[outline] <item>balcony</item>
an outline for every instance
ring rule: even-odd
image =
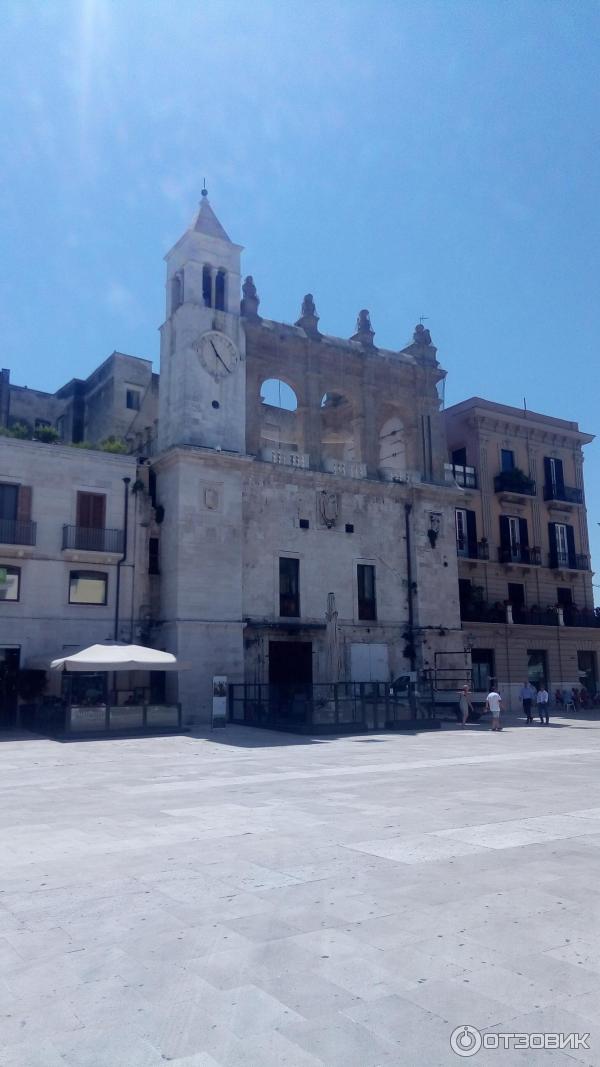
[[[36,543],[36,523],[31,521],[22,521],[14,519],[0,519],[0,544],[34,546]]]
[[[536,482],[515,467],[514,469],[502,472],[494,477],[494,489],[495,493],[506,492],[522,495],[531,496],[536,496]]]
[[[329,457],[324,459],[324,469],[328,472],[339,476],[357,479],[362,479],[367,477],[367,469],[366,464],[347,460],[339,460]]]
[[[514,624],[521,625],[544,625],[557,626],[559,623],[558,611],[552,607],[543,608],[535,605],[529,608],[522,605],[512,605],[512,620]]]
[[[583,504],[583,494],[582,490],[574,487],[551,485],[544,486],[544,501],[559,501],[576,504]]]
[[[455,482],[460,486],[467,489],[477,489],[477,480],[475,467],[458,465],[447,462],[444,466],[445,478],[446,482]]]
[[[472,600],[474,601],[460,602],[460,616],[462,621],[473,622],[500,623],[506,623],[507,619],[506,606],[498,601],[496,604],[489,604],[485,602]]]
[[[507,547],[500,547],[498,550],[498,561],[503,564],[515,564],[540,566],[542,562],[542,555],[540,547],[533,547],[517,545]]]
[[[288,466],[301,469],[309,469],[310,465],[309,455],[285,449],[281,449],[263,448],[260,454],[263,461],[279,465]]]
[[[457,554],[459,558],[465,558],[475,560],[489,560],[489,544],[485,539],[475,543],[468,543],[464,538],[457,538]]]
[[[581,610],[572,605],[565,605],[563,609],[564,625],[568,627],[595,627],[600,628],[600,608],[592,610],[586,609]]]
[[[118,529],[90,528],[76,526],[64,525],[63,532],[62,549],[119,554],[123,554],[124,538],[123,531]]]
[[[553,569],[565,569],[581,571],[589,570],[589,556],[581,554],[573,554],[566,552],[550,552],[548,566]]]

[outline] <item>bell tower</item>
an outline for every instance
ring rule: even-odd
[[[214,213],[204,187],[198,213],[191,225],[166,256],[166,318],[161,330],[158,443],[160,452],[177,445],[195,445],[230,452],[245,453],[245,336],[240,317],[240,258],[243,247],[232,242]]]

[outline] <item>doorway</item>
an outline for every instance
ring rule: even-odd
[[[269,683],[273,685],[311,685],[313,680],[312,657],[312,642],[298,641],[269,641]]]
[[[16,719],[17,703],[17,683],[20,655],[20,648],[6,648],[0,648],[0,729],[10,729],[14,727]]]

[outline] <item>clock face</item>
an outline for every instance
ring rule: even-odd
[[[237,365],[238,353],[235,345],[226,335],[217,331],[210,331],[201,336],[194,346],[198,353],[200,361],[204,367],[211,375],[217,381],[229,378]]]

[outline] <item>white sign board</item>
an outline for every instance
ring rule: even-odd
[[[227,676],[213,676],[212,728],[225,727],[227,720]]]

